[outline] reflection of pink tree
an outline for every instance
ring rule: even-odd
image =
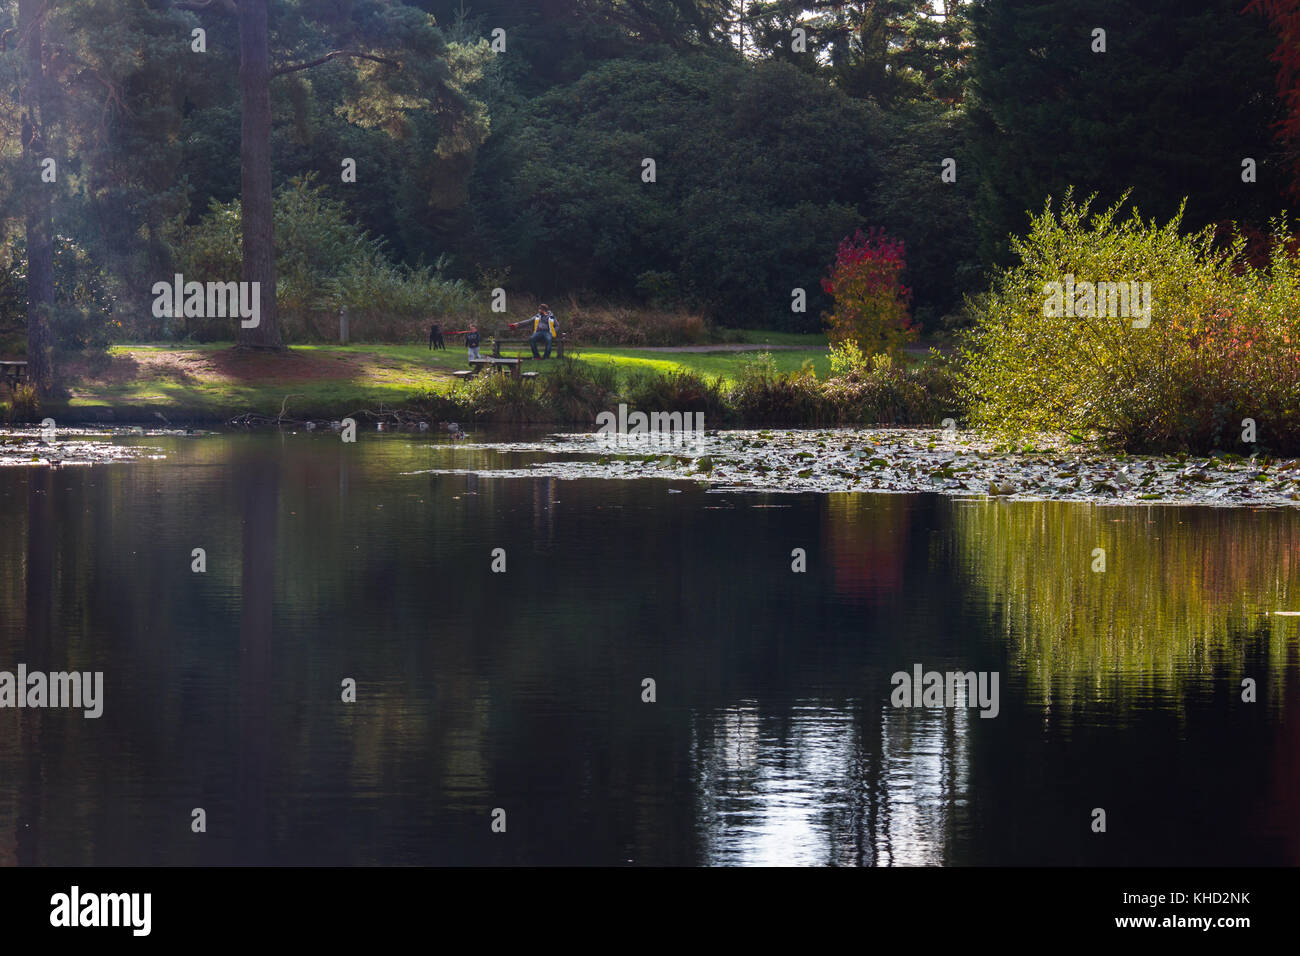
[[[904,546],[910,524],[910,505],[900,496],[841,496],[844,500],[838,502],[833,499],[825,514],[825,535],[829,545],[836,590],[845,594],[863,595],[869,592],[899,591],[903,583]]]

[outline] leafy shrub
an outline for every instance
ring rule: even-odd
[[[40,409],[39,397],[36,388],[31,384],[24,382],[17,382],[11,388],[10,400],[5,405],[5,417],[8,422],[30,422],[36,420]]]
[[[798,371],[790,373],[778,372],[772,353],[759,352],[739,364],[737,380],[726,396],[732,412],[745,422],[762,423],[798,423],[815,424],[824,420],[825,409],[819,385],[810,363]]]
[[[606,409],[617,391],[617,372],[612,366],[586,363],[567,358],[560,361],[542,379],[545,400],[559,421],[570,422],[593,420],[599,411]]]
[[[274,204],[277,257],[277,303],[281,311],[282,331],[287,341],[334,339],[338,331],[338,309],[348,307],[350,337],[374,341],[412,341],[427,335],[429,316],[468,312],[475,302],[474,290],[465,282],[443,278],[444,260],[414,269],[392,263],[387,257],[383,241],[372,239],[349,219],[344,203],[328,198],[311,174],[293,179],[276,193]],[[183,229],[178,238],[180,266],[187,281],[231,281],[241,276],[240,201],[214,203],[197,225]],[[176,318],[172,334],[205,341],[233,339],[237,329],[230,318]]]
[[[1245,257],[1242,237],[1216,246],[1212,228],[1190,235],[1180,234],[1181,213],[1163,226],[1142,220],[1135,209],[1126,220],[1117,219],[1123,202],[1089,216],[1090,201],[1078,205],[1068,193],[1057,214],[1048,203],[1025,237],[1011,240],[1021,264],[998,275],[989,294],[973,302],[976,320],[963,351],[961,391],[974,423],[1014,436],[1043,430],[1090,433],[1133,451],[1254,449],[1240,442],[1243,418],[1256,419],[1260,445],[1275,451],[1300,451],[1300,270],[1285,241],[1286,223],[1274,223],[1277,236],[1266,268],[1253,268]],[[1151,313],[1148,327],[1130,302],[1130,317],[1071,316],[1052,305],[1051,283],[1064,283],[1069,275],[1077,282],[1150,282]],[[1093,312],[1081,297],[1074,312]]]
[[[469,421],[474,418],[474,413],[469,404],[465,388],[457,384],[448,393],[430,389],[420,392],[411,402],[412,408],[418,411],[428,420],[434,422],[456,422]]]
[[[625,400],[630,408],[643,411],[700,412],[704,414],[706,422],[717,422],[724,418],[724,396],[721,381],[710,380],[686,370],[676,370],[663,374],[646,371],[629,374],[624,390]]]
[[[517,424],[553,421],[541,385],[533,378],[516,379],[508,374],[483,373],[453,386],[452,399],[472,410],[474,417],[495,422]]]
[[[337,306],[348,308],[350,338],[368,341],[424,341],[431,321],[441,319],[445,331],[452,316],[462,319],[465,324],[472,320],[473,290],[460,280],[447,280],[441,275],[446,261],[441,259],[431,267],[410,268],[392,264],[377,254],[347,263],[339,274],[322,281],[324,293],[318,301],[329,302],[331,309],[314,312],[316,334],[323,338],[332,338],[337,332]]]
[[[829,364],[832,378],[866,374],[870,368],[867,355],[859,347],[855,340],[847,339],[839,344],[832,343],[829,352]]]
[[[822,385],[823,398],[839,424],[938,425],[944,417],[955,416],[958,403],[954,378],[950,369],[937,357],[916,371],[909,371],[898,364],[887,354],[876,355],[866,363],[859,362],[850,350],[848,355],[832,356],[832,377]]]

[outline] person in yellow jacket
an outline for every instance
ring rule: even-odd
[[[529,320],[532,324],[532,332],[529,341],[534,358],[549,359],[553,342],[559,335],[558,321],[547,305],[543,303],[539,305],[538,312]],[[539,355],[539,343],[544,343],[545,348],[544,355]],[[509,327],[513,329],[525,323],[511,323]]]

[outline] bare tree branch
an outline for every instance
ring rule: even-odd
[[[314,60],[276,69],[270,73],[273,78],[290,73],[314,67],[341,56],[347,56],[371,60],[399,69],[401,65],[399,61],[358,51],[336,50]]]

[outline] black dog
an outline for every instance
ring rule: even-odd
[[[442,331],[439,324],[433,324],[430,329],[429,348],[431,351],[435,346],[440,349],[446,349]]]

